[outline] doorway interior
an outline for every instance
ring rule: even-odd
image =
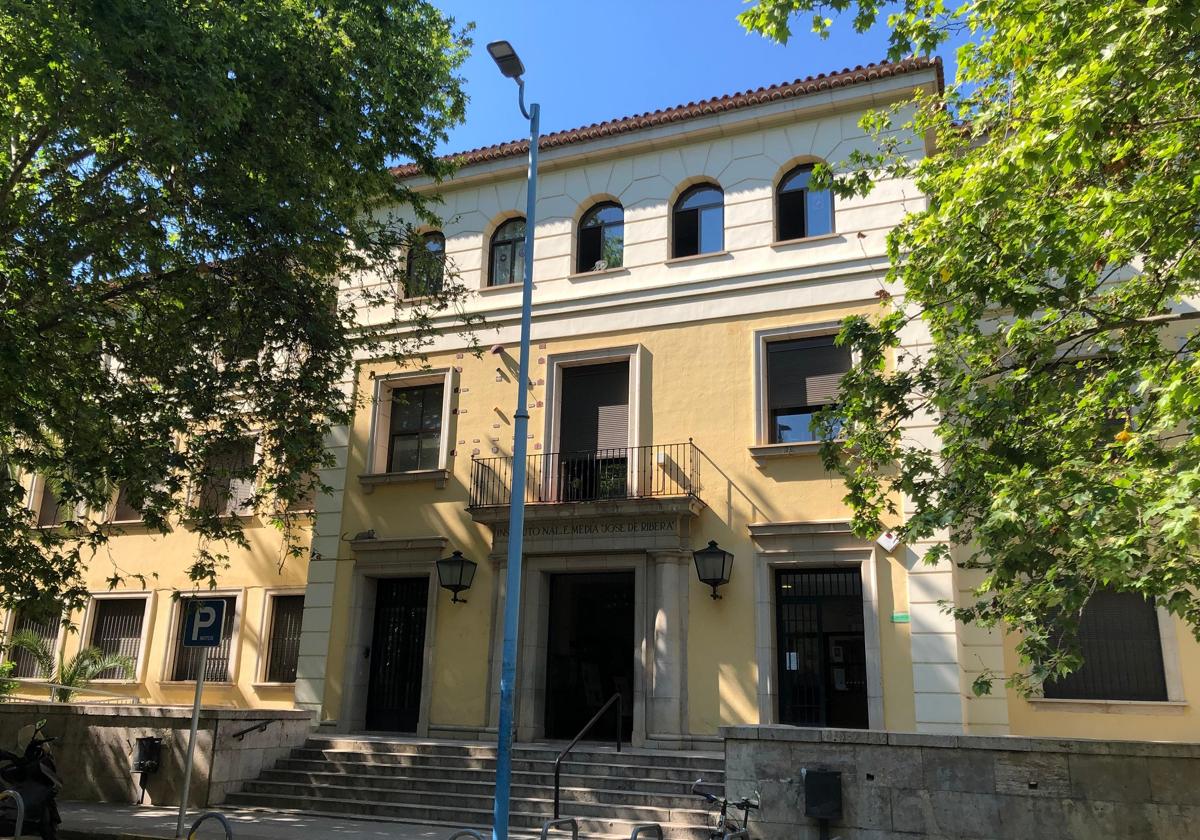
[[[868,702],[861,572],[857,569],[836,569],[775,570],[777,668],[779,692],[779,722],[792,725],[849,728],[868,728]]]
[[[377,579],[376,593],[365,720],[366,729],[376,731],[415,733],[419,723],[425,651],[425,634],[429,581],[427,576]]]
[[[603,704],[617,691],[623,697],[622,740],[629,741],[632,735],[635,650],[635,575],[633,570],[595,573],[558,573],[549,576],[549,588],[544,735],[551,739],[572,739]],[[612,722],[599,722],[588,737],[592,740],[603,741],[611,738]]]

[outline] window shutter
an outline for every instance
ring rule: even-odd
[[[598,422],[597,449],[625,449],[629,446],[628,433],[628,406],[626,402],[618,404],[598,406]]]
[[[103,599],[95,602],[96,615],[93,625],[91,645],[110,655],[126,656],[136,662],[139,654],[146,599]],[[98,675],[99,679],[118,679],[124,676],[118,669],[111,669]]]
[[[602,449],[624,449],[629,446],[628,413],[629,363],[619,362],[568,368],[563,372],[563,387],[561,401],[559,445],[562,452],[590,452]]]
[[[833,336],[822,336],[815,338],[773,342],[768,345],[768,401],[770,410],[811,406],[827,405],[836,402],[841,378],[851,365],[849,349],[835,346]]]

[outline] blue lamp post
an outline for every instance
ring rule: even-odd
[[[516,81],[519,88],[519,103],[522,114],[530,123],[526,233],[519,354],[519,365],[517,405],[514,415],[514,437],[504,621],[504,632],[500,681],[500,697],[493,833],[494,840],[507,840],[509,824],[514,723],[514,689],[516,669],[522,565],[528,418],[528,393],[537,170],[540,108],[535,102],[526,109],[524,98],[523,63],[507,40],[488,43],[487,48],[503,75]]]

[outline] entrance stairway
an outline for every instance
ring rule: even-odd
[[[492,819],[496,747],[488,744],[447,741],[407,741],[364,736],[360,737],[314,737],[226,802],[233,806],[457,827],[489,827]],[[579,744],[562,764],[560,816],[577,818],[581,835],[599,838],[628,838],[636,823],[660,822],[667,840],[707,840],[714,819],[703,800],[690,794],[691,783],[703,776],[707,789],[719,794],[724,782],[723,754],[625,749]],[[514,835],[534,836],[553,814],[554,762],[560,748],[552,745],[517,745],[514,750],[511,825]]]

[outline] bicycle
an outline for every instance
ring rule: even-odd
[[[691,788],[692,794],[702,797],[708,802],[719,806],[718,822],[715,828],[709,833],[710,840],[725,840],[731,836],[740,835],[747,838],[749,812],[760,808],[759,794],[755,791],[755,800],[745,797],[732,803],[727,799],[698,789],[704,783],[702,778],[695,781]],[[734,809],[742,811],[742,820],[740,825],[728,816],[728,810],[731,805]]]

